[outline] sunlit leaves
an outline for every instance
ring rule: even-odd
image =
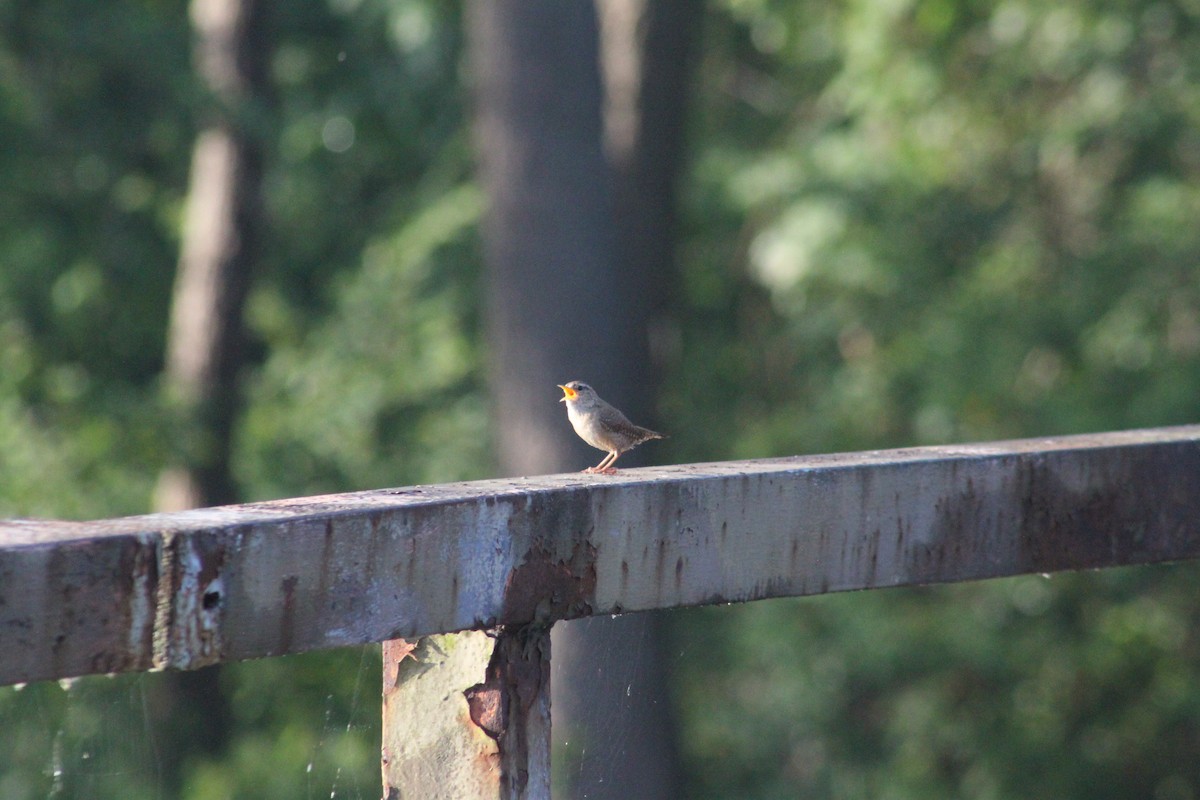
[[[707,84],[729,88],[700,96],[699,129],[715,141],[749,128],[745,146],[701,150],[690,197],[696,209],[726,208],[709,222],[744,243],[740,250],[700,250],[684,272],[709,273],[708,258],[739,264],[771,301],[767,311],[751,287],[722,293],[744,337],[771,344],[757,351],[791,356],[754,359],[705,394],[740,418],[728,431],[776,430],[769,439],[783,452],[1066,431],[1125,424],[1136,389],[1088,394],[1073,376],[1114,368],[1163,401],[1160,382],[1179,382],[1179,359],[1162,324],[1162,303],[1194,279],[1185,275],[1200,255],[1192,187],[1200,174],[1193,136],[1174,120],[1195,117],[1195,91],[1175,68],[1195,60],[1191,28],[1181,27],[1179,11],[1160,5],[1118,9],[1083,1],[1049,6],[1011,1],[1001,3],[865,2],[812,9],[824,39],[819,46],[807,37],[802,4],[730,2],[711,32]],[[802,398],[811,415],[752,398],[767,385],[770,397]],[[1162,422],[1186,420],[1189,404],[1170,402],[1157,412]],[[831,427],[823,409],[848,406],[867,410]],[[770,89],[769,106],[740,89],[747,84]],[[1191,311],[1184,310],[1175,341],[1186,341]],[[696,348],[687,368],[695,371],[710,356]],[[870,355],[835,343],[871,341]],[[773,406],[782,424],[754,418]],[[1140,407],[1138,424],[1154,420]]]

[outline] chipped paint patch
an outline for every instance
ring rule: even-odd
[[[556,558],[550,550],[541,545],[535,545],[526,555],[522,563],[512,571],[505,586],[502,617],[506,624],[522,624],[533,623],[547,625],[558,619],[565,619],[590,615],[594,606],[597,579],[596,562],[597,549],[589,541],[576,541],[570,558]]]
[[[221,575],[225,554],[224,543],[205,537],[169,533],[164,536],[160,582],[154,640],[155,649],[154,664],[157,669],[194,669],[222,661],[223,647],[221,622],[225,605],[225,585]]]
[[[130,654],[146,653],[152,644],[155,615],[155,599],[159,560],[158,538],[145,534],[138,536],[129,598],[128,633],[127,644]]]

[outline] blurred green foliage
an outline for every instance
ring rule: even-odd
[[[168,690],[162,674],[131,674],[35,684],[0,693],[0,717],[8,734],[0,760],[0,796],[6,800],[55,797],[142,800],[177,797],[192,800],[216,800],[226,798],[373,798],[379,795],[379,648],[360,648],[239,663],[221,667],[221,690],[232,706],[232,728],[227,750],[219,759],[190,752],[184,761],[182,789],[169,785],[166,747],[170,741],[185,742],[201,708],[181,708],[163,693]]]
[[[1200,255],[1200,55],[1196,6],[1151,3],[751,2],[726,2],[710,24],[700,85],[715,89],[697,94],[695,163],[687,190],[682,356],[668,414],[682,429],[716,433],[681,444],[687,457],[735,456],[861,448],[1159,425],[1193,420],[1200,391],[1200,300],[1195,272]]]
[[[1200,378],[1200,6],[1192,0],[919,1],[715,0],[707,7],[694,101],[670,367],[660,405],[677,462],[1078,432],[1195,421]],[[684,749],[694,797],[1057,798],[1200,797],[1200,668],[1195,566],[1173,566],[763,603],[679,613],[673,636]],[[423,0],[331,0],[274,9],[273,102],[262,110],[270,231],[247,311],[254,344],[245,376],[247,405],[236,439],[236,477],[247,499],[488,476],[491,465],[479,317],[477,222],[484,201],[472,179],[458,4]],[[0,7],[0,514],[93,517],[142,512],[174,442],[158,381],[192,138],[206,103],[189,70],[186,4],[178,0],[12,1]],[[378,655],[341,651],[223,667],[220,682],[235,714],[225,755],[186,760],[185,798],[377,796]],[[0,754],[0,797],[164,797],[159,730],[180,720],[153,718],[160,676],[142,674],[0,690],[0,723],[16,737]]]
[[[1200,8],[1194,4],[1078,2],[794,2],[727,0],[711,12],[697,103],[694,162],[686,192],[680,358],[665,401],[681,461],[1069,433],[1196,421],[1200,386]],[[1193,798],[1200,795],[1200,692],[1196,566],[1178,566],[774,602],[691,612],[675,630],[682,675],[677,694],[694,797],[786,798]]]
[[[877,592],[753,604],[735,612],[724,608],[692,612],[678,649],[687,665],[678,691],[695,797],[1048,798],[1194,797],[1197,775],[1195,755],[1199,713],[1194,566],[1173,566],[995,581],[980,585]]]

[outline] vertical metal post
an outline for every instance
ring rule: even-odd
[[[468,800],[549,800],[550,794],[550,731],[549,628],[531,625],[491,633],[475,631],[426,637],[414,642],[395,640],[383,642],[383,696],[382,771],[384,800],[407,798],[460,798]]]

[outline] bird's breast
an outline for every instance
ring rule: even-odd
[[[597,410],[590,413],[581,412],[568,404],[568,417],[577,435],[590,445],[598,449],[607,451],[612,448],[611,438],[607,433],[600,419],[600,415]]]

